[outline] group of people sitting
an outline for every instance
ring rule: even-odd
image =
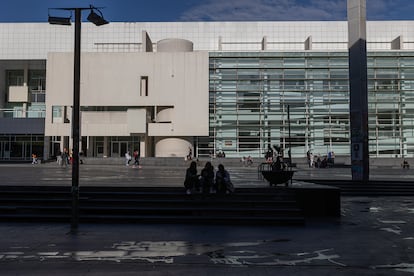
[[[226,194],[234,192],[234,188],[232,183],[230,179],[230,175],[227,170],[225,170],[223,165],[221,164],[218,165],[218,170],[215,172],[211,162],[206,162],[205,166],[202,170],[200,174],[198,174],[197,169],[197,163],[194,161],[192,161],[189,168],[186,170],[186,174],[184,184],[185,189],[187,194],[201,192],[204,194],[215,193]]]

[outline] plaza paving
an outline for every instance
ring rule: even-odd
[[[142,168],[136,168],[119,164],[112,164],[90,165],[80,165],[80,186],[178,186],[182,187],[185,174],[186,167],[173,165],[169,166],[147,166],[143,164]],[[71,167],[63,167],[59,166],[54,162],[43,164],[0,164],[1,185],[71,185],[71,178],[72,176]],[[316,179],[351,180],[351,168],[327,168],[321,169],[302,166],[294,169],[296,170],[293,179],[299,181],[303,180]],[[267,186],[267,183],[262,180],[258,177],[257,168],[255,165],[249,167],[243,166],[233,165],[225,168],[229,170],[233,182],[236,187],[260,187]],[[370,168],[370,179],[375,180],[385,180],[414,181],[414,169],[406,170],[398,168],[378,167]],[[212,163],[217,167],[219,160]],[[202,167],[198,165],[198,171],[200,172]]]
[[[81,224],[77,233],[70,233],[70,226],[65,224],[35,223],[0,223],[0,275],[210,275],[214,274],[229,275],[414,275],[414,199],[410,197],[342,197],[342,216],[337,219],[309,219],[304,226],[250,226],[155,224]],[[172,166],[133,168],[120,165],[82,165],[80,171],[80,185],[90,185],[107,186],[111,185],[134,186],[182,186],[185,168]],[[24,164],[0,164],[1,185],[71,185],[71,169],[59,167],[52,163],[38,165]],[[350,179],[350,168],[321,169],[301,168],[294,178],[296,182],[302,179]],[[265,182],[258,179],[256,167],[229,167],[235,187],[256,186],[268,186]],[[412,181],[414,176],[411,170],[384,168],[371,168],[371,179],[395,179]]]

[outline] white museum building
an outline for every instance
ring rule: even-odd
[[[262,156],[272,144],[286,149],[290,147],[293,157],[303,157],[309,149],[322,155],[334,150],[336,155],[350,156],[348,46],[347,21],[311,21],[306,22],[145,22],[129,23],[117,22],[98,27],[86,22],[82,23],[80,102],[81,151],[89,157],[122,157],[126,151],[139,150],[142,157],[186,156],[190,148],[195,156],[207,156],[224,151],[228,157]],[[71,131],[73,96],[73,54],[74,26],[59,26],[46,23],[0,23],[0,160],[28,160],[33,152],[45,159],[52,158],[65,147],[72,148]],[[369,131],[369,152],[371,157],[387,158],[414,157],[414,21],[367,21]]]

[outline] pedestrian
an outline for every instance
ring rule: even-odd
[[[61,165],[67,167],[69,163],[69,156],[67,148],[64,148],[62,154],[61,158],[62,160]]]
[[[188,154],[186,159],[188,160],[192,160],[192,150],[190,146],[189,149]]]
[[[314,154],[311,152],[310,151],[309,158],[309,166],[311,169],[314,165]]]
[[[211,163],[211,162],[207,161],[205,165],[201,172],[200,185],[201,185],[203,194],[213,193],[214,177],[214,168]]]
[[[407,160],[405,159],[404,159],[401,165],[403,169],[409,169],[410,166]]]
[[[132,158],[131,159],[130,151],[127,151],[125,154],[125,158],[126,166],[129,166],[130,163]]]
[[[62,153],[59,151],[61,150],[59,150],[56,155],[56,161],[59,166],[63,165],[62,164]]]
[[[194,191],[199,190],[199,176],[197,173],[197,163],[194,161],[192,161],[189,168],[187,168],[184,182],[184,186],[186,189],[186,193],[189,194],[193,193]]]
[[[139,151],[135,149],[133,153],[134,158],[134,162],[133,166],[134,168],[136,167],[141,168],[140,163],[140,156]]]
[[[37,156],[34,152],[32,155],[32,164],[37,164],[38,163]]]
[[[253,160],[251,156],[249,155],[247,158],[247,166],[252,166],[253,164]]]
[[[230,175],[228,171],[224,169],[224,165],[220,164],[218,166],[218,171],[216,172],[215,183],[215,188],[219,194],[233,193],[234,191],[234,187],[230,179]]]

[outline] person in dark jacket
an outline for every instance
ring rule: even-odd
[[[186,193],[188,194],[190,194],[195,191],[193,190],[198,190],[199,188],[199,176],[197,173],[197,163],[194,161],[192,161],[189,168],[187,168],[184,183],[185,189],[186,187]]]
[[[233,185],[230,179],[230,175],[227,170],[225,170],[224,166],[221,164],[218,165],[218,170],[216,173],[215,184],[217,192],[223,194],[229,193],[233,193],[234,191]]]
[[[201,174],[200,183],[202,188],[202,192],[205,194],[212,192],[213,187],[214,183],[214,168],[211,163],[212,162],[206,162],[205,167],[202,169]]]

